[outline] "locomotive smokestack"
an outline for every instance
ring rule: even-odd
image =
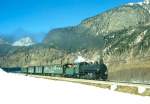
[[[103,58],[100,58],[99,63],[101,64],[105,63],[103,61]]]

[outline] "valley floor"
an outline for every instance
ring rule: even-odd
[[[60,81],[52,80],[48,80],[39,78],[35,78],[27,76],[12,74],[4,72],[0,69],[0,104],[98,104],[96,103],[103,104],[150,104],[150,97],[145,97],[117,92],[104,89],[101,89],[97,87],[79,84],[75,83]]]

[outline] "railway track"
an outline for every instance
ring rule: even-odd
[[[80,79],[72,78],[56,77],[48,76],[32,75],[28,75],[31,77],[40,78],[52,80],[65,81],[69,82],[78,83],[89,85],[98,87],[111,90],[113,91],[117,91],[122,92],[133,94],[144,96],[150,96],[150,84],[136,83],[121,82],[109,81],[104,81],[94,80]]]

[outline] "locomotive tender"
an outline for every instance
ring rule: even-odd
[[[43,75],[56,76],[68,77],[79,78],[92,79],[103,80],[107,80],[108,75],[108,71],[106,65],[104,64],[94,63],[80,62],[82,63],[72,64],[63,64],[65,65],[59,64],[44,66],[30,66],[22,68],[21,67],[22,73],[31,74]]]

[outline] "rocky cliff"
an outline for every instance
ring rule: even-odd
[[[149,5],[144,3],[140,4],[138,3],[134,3],[136,4],[128,4],[115,8],[111,10],[109,10],[103,13],[93,17],[87,19],[83,21],[82,21],[81,25],[86,26],[84,27],[91,28],[96,34],[94,35],[106,35],[111,32],[121,30],[126,29],[130,27],[135,27],[139,25],[143,25],[148,23],[149,21],[150,23],[150,17],[149,19],[150,14],[149,9],[148,10]]]
[[[72,48],[72,50],[75,50],[81,48],[81,49],[98,48],[103,48],[105,42],[103,41],[104,36],[108,35],[113,32],[122,31],[126,30],[124,29],[135,28],[141,26],[148,25],[150,22],[150,11],[148,1],[141,3],[131,3],[112,9],[100,14],[90,18],[88,18],[84,20],[77,26],[51,30],[46,37],[43,42],[46,44],[49,44],[58,48],[66,49],[67,50]]]

